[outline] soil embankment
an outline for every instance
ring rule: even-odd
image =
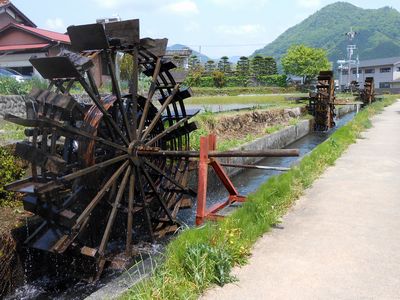
[[[298,119],[301,115],[305,113],[305,109],[300,107],[295,107],[297,108],[285,109],[255,110],[250,112],[234,113],[236,114],[228,113],[230,114],[213,115],[209,117],[203,117],[200,121],[202,128],[209,132],[217,135],[218,141],[237,139],[237,140],[241,140],[250,135],[255,137],[268,133],[266,128],[280,125],[285,126],[290,124],[291,120]]]
[[[10,292],[22,283],[24,274],[17,250],[17,239],[15,229],[22,226],[23,222],[23,216],[18,209],[4,208],[0,208],[0,298]]]

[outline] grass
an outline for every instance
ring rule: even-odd
[[[292,103],[295,101],[289,101],[285,98],[289,96],[294,97],[299,96],[303,96],[306,94],[291,94],[289,95],[253,95],[231,96],[212,96],[192,97],[186,100],[184,104],[191,105],[189,104],[206,105],[231,104],[260,104],[282,107],[292,107],[293,105],[297,106],[300,104]]]
[[[17,125],[6,121],[0,120],[0,144],[2,144],[6,143],[10,141],[22,140],[25,139],[24,129],[25,129],[23,126]]]
[[[191,87],[192,90],[195,96],[213,96],[222,95],[235,96],[245,94],[269,94],[288,93],[292,93],[296,92],[296,89],[292,87],[276,87],[260,86],[255,87],[226,87],[222,88],[208,87]]]
[[[183,230],[167,247],[161,262],[155,269],[152,276],[136,285],[123,295],[121,299],[196,299],[207,288],[214,284],[220,285],[235,280],[229,274],[232,267],[246,263],[252,246],[259,237],[267,231],[275,224],[279,223],[279,219],[302,193],[324,172],[326,168],[334,164],[337,158],[359,137],[360,133],[371,126],[370,117],[382,111],[385,106],[392,104],[397,96],[386,96],[383,101],[376,102],[361,111],[351,122],[339,129],[328,139],[317,147],[296,166],[286,173],[273,177],[259,187],[257,191],[249,196],[247,201],[242,208],[237,210],[230,216],[219,222],[206,224],[202,227]]]

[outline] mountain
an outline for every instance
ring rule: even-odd
[[[168,46],[167,49],[170,50],[175,50],[190,49],[193,51],[192,54],[192,55],[196,55],[203,64],[207,62],[207,61],[211,59],[209,57],[194,50],[187,46],[180,44],[173,44],[175,45]]]
[[[352,43],[357,45],[360,60],[400,56],[400,13],[396,10],[389,7],[385,7],[377,9],[364,9],[345,2],[337,2],[326,6],[296,25],[287,30],[272,42],[261,49],[255,51],[253,55],[259,54],[271,56],[280,59],[290,46],[296,44],[304,44],[310,46],[323,48],[327,50],[329,59],[334,62],[340,59],[346,58],[346,48],[348,41],[345,35],[351,28],[358,33]]]

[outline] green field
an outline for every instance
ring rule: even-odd
[[[292,106],[295,101],[286,100],[286,97],[304,97],[308,94],[272,94],[270,95],[251,95],[229,96],[209,96],[193,97],[186,100],[185,104],[207,105],[216,104],[258,104],[262,105],[262,104],[282,106]]]

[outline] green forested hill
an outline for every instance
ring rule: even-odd
[[[292,27],[287,30],[271,43],[267,45],[262,49],[257,50],[254,54],[259,54],[273,56],[278,59],[284,54],[291,45],[296,44],[303,44],[314,47],[320,47],[326,49],[330,60],[336,62],[336,60],[345,58],[347,41],[345,34],[352,27],[358,34],[354,40],[359,49],[359,56],[360,60],[389,57],[400,56],[400,13],[396,10],[389,7],[385,7],[378,9],[363,9],[345,2],[337,2],[321,9],[300,23]]]

